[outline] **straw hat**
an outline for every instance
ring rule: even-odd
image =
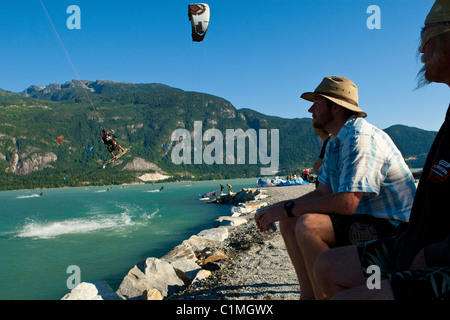
[[[450,32],[450,0],[436,0],[425,20],[425,27],[422,31],[421,36],[421,43],[419,47],[419,52],[423,53],[424,48],[426,44],[429,40],[442,34]]]
[[[325,77],[319,85],[314,92],[306,92],[301,95],[301,98],[313,102],[316,96],[321,96],[332,101],[341,106],[352,111],[356,112],[359,117],[365,117],[368,115],[358,107],[358,90],[356,85],[350,80],[344,77],[334,76],[329,77]]]
[[[450,20],[450,1],[446,0],[436,0],[425,20],[425,24],[431,24],[445,22],[449,22]]]

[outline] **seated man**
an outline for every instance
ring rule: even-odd
[[[338,299],[384,299],[429,301],[438,300],[450,300],[450,217],[447,198],[450,194],[450,105],[444,123],[438,133],[428,155],[419,184],[410,217],[410,221],[400,227],[396,236],[392,238],[329,250],[318,257],[314,270],[318,285],[325,298],[334,297]],[[419,74],[419,84],[435,82],[450,85],[450,0],[437,0],[426,18],[425,27],[422,32],[422,42],[420,49],[424,66]],[[378,267],[378,288],[374,282],[368,287],[366,278],[373,273],[365,270],[377,270],[374,266]]]
[[[356,85],[345,77],[326,77],[314,92],[304,93],[301,97],[314,103],[308,111],[313,115],[313,126],[328,131],[331,135],[322,165],[318,175],[320,184],[315,190],[299,198],[274,204],[259,212],[256,217],[257,227],[264,233],[274,221],[279,221],[281,232],[300,284],[301,299],[310,299],[322,297],[313,277],[313,266],[318,254],[331,248],[395,235],[398,225],[408,220],[415,191],[414,179],[401,154],[388,135],[365,120],[366,113],[358,107],[358,94]]]

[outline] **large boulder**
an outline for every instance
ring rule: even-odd
[[[61,300],[122,300],[112,289],[106,281],[93,281],[91,282],[82,282],[72,289],[70,293],[66,294]]]
[[[170,262],[178,260],[190,260],[195,262],[197,260],[195,252],[191,245],[188,244],[183,242],[183,243],[175,247],[160,259]]]
[[[229,216],[222,216],[215,220],[214,226],[217,227],[222,226],[220,227],[234,226],[238,226],[247,223],[247,221],[245,218]]]
[[[228,238],[229,234],[227,228],[211,228],[213,229],[208,229],[204,230],[197,234],[200,237],[202,237],[209,240],[221,242]]]
[[[177,260],[170,262],[170,263],[175,270],[178,277],[183,280],[184,283],[187,288],[192,282],[194,278],[196,278],[198,272],[202,270],[202,269],[197,263],[192,261],[193,260],[185,259],[180,259],[182,260]]]
[[[216,239],[211,239],[201,236],[197,235],[193,235],[188,239],[183,241],[182,244],[183,245],[189,246],[195,253],[197,255],[202,252],[205,248],[210,247],[214,247],[220,244],[220,241],[214,240]]]
[[[131,269],[125,277],[117,290],[117,294],[124,299],[141,299],[145,291],[149,291],[155,289],[159,291],[164,298],[184,288],[184,283],[177,275],[174,269],[169,262],[155,258],[148,258],[142,263],[138,264]]]

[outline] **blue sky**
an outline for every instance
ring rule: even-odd
[[[368,113],[368,121],[383,129],[397,123],[437,131],[443,121],[449,101],[448,86],[437,83],[415,91],[416,75],[421,66],[417,54],[420,29],[434,0],[206,0],[211,9],[210,25],[205,40],[200,43],[192,43],[186,5],[194,1],[176,0],[153,1],[77,0],[42,0],[74,65],[76,73],[69,62],[47,18],[39,0],[3,1],[0,5],[0,89],[16,92],[22,91],[31,85],[46,85],[50,83],[62,83],[78,78],[89,80],[103,79],[137,83],[161,83],[188,91],[204,92],[227,99],[237,108],[250,108],[265,114],[289,118],[311,117],[307,111],[311,103],[298,98],[304,92],[313,90],[325,76],[334,75],[346,76],[355,82],[359,89],[360,107]],[[66,11],[70,5],[78,5],[81,10],[81,30],[69,30],[65,24],[70,15]],[[371,4],[380,7],[381,29],[368,30],[366,22],[372,14],[365,12]]]

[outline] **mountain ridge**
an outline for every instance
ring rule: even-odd
[[[271,148],[271,129],[279,129],[279,169],[281,175],[311,167],[319,154],[322,142],[314,133],[310,118],[299,118],[289,119],[266,115],[248,108],[237,109],[227,100],[210,94],[186,91],[158,83],[140,84],[117,82],[106,80],[73,80],[62,84],[50,84],[46,86],[31,86],[19,93],[0,90],[0,167],[11,167],[15,162],[15,169],[10,172],[0,172],[0,189],[14,188],[50,186],[65,186],[133,182],[149,168],[155,168],[172,176],[174,180],[189,179],[217,179],[258,176],[263,163],[251,164],[249,153],[249,142],[246,143],[244,164],[227,165],[225,157],[222,164],[173,164],[172,154],[179,141],[170,139],[175,130],[184,129],[192,135],[201,122],[202,136],[208,129],[216,129],[223,134],[222,148],[225,154],[225,134],[228,129],[241,129],[245,132],[255,131],[258,138],[267,130],[268,156]],[[436,132],[400,125],[395,125],[385,129],[402,152],[409,165],[414,168],[421,167]],[[99,167],[110,156],[100,139],[101,128],[114,129],[118,142],[124,146],[133,145],[133,151],[113,168],[99,171]],[[216,140],[202,140],[203,151]],[[65,135],[61,145],[56,144],[56,137]],[[129,163],[145,163],[140,168]],[[85,151],[92,146],[93,152]]]

